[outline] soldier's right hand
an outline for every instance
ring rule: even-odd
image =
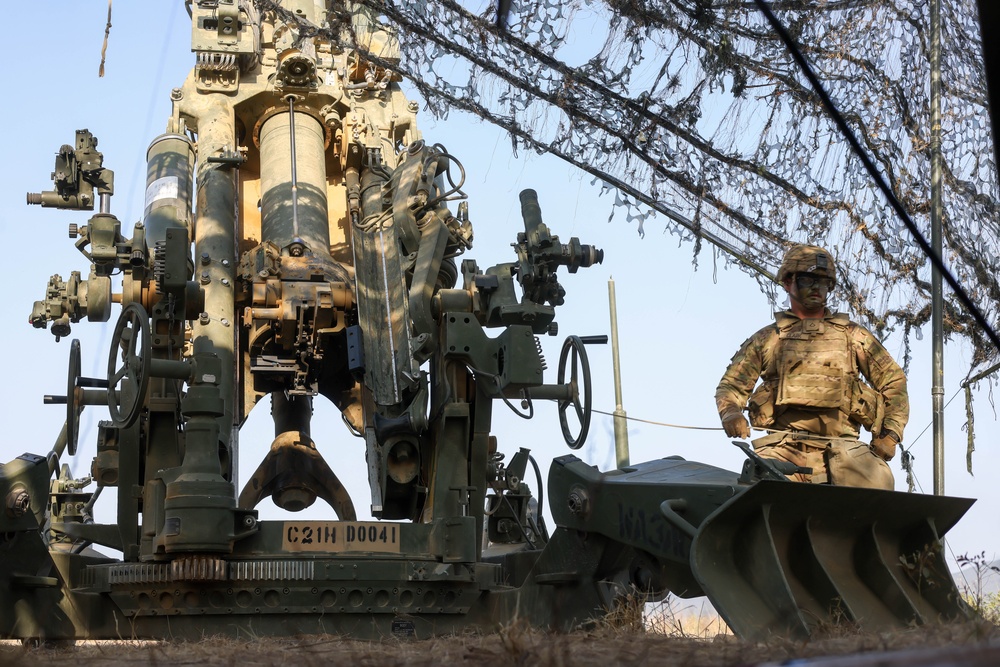
[[[732,438],[747,439],[750,435],[750,428],[748,422],[742,414],[729,415],[723,419],[723,427],[727,436]]]

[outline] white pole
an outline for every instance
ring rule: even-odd
[[[613,413],[616,459],[618,468],[628,467],[629,463],[629,451],[626,414],[622,404],[622,392],[620,368],[615,288],[613,278],[610,278],[608,283],[611,326],[611,336],[613,360],[615,396],[616,407]]]

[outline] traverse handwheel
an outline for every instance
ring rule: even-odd
[[[592,413],[591,377],[588,358],[584,342],[579,336],[568,336],[565,341],[559,359],[557,383],[561,385],[568,384],[570,391],[570,398],[559,400],[558,407],[560,424],[565,441],[572,450],[580,449],[588,436]],[[568,419],[567,413],[571,405],[579,423],[579,434],[574,437]],[[569,365],[569,378],[565,376]]]
[[[47,404],[66,404],[66,420],[65,425],[66,447],[70,455],[76,454],[79,430],[79,421],[82,408],[77,382],[80,374],[81,364],[81,348],[79,339],[72,339],[70,346],[70,353],[68,367],[67,387],[65,396],[44,395],[43,402]]]
[[[81,366],[81,347],[78,338],[71,341],[66,396],[45,395],[43,400],[45,404],[66,404],[65,440],[66,444],[66,450],[71,456],[76,454],[80,428],[80,418],[84,405],[95,404],[103,404],[98,398],[95,402],[95,396],[88,396],[85,388],[107,388],[107,381],[102,378],[89,378],[80,376]],[[103,393],[97,395],[103,398]]]
[[[79,434],[79,421],[83,406],[79,400],[79,393],[77,389],[77,380],[80,376],[81,366],[81,347],[79,339],[71,340],[67,385],[66,404],[67,402],[66,433],[67,451],[71,456],[76,454]]]
[[[117,428],[127,428],[134,424],[142,407],[149,381],[151,357],[151,336],[148,316],[144,308],[137,303],[131,303],[123,309],[114,330],[108,364],[108,403],[111,420]]]

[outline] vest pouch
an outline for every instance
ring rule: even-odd
[[[818,330],[824,335],[806,335],[792,331],[781,333],[776,357],[778,376],[777,389],[774,400],[776,407],[788,406],[823,409],[838,408],[846,413],[851,393],[849,384],[852,374],[852,354],[846,334],[835,326]]]
[[[869,431],[877,435],[881,430],[884,417],[884,402],[881,394],[860,379],[856,379],[852,382],[851,403],[849,417],[860,424]]]
[[[749,399],[748,404],[748,414],[751,425],[757,428],[768,428],[774,424],[774,419],[775,407],[774,400],[775,386],[773,382],[764,382],[754,390]]]

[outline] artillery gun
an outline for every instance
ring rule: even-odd
[[[0,469],[5,511],[0,520],[0,637],[25,639],[148,638],[333,633],[366,638],[432,635],[501,625],[516,619],[564,631],[595,620],[627,596],[708,595],[734,631],[752,638],[774,633],[802,636],[841,616],[873,629],[959,617],[965,612],[940,555],[940,539],[970,505],[970,501],[792,484],[770,463],[751,456],[740,474],[672,457],[602,473],[570,454],[553,461],[545,488],[555,524],[551,534],[542,518],[542,474],[524,447],[505,460],[492,433],[492,404],[498,399],[532,416],[536,401],[555,400],[566,444],[578,449],[587,437],[592,401],[586,346],[598,337],[567,337],[553,382],[546,382],[537,336],[555,332],[555,309],[566,294],[556,275],[602,262],[603,252],[574,238],[564,244],[543,221],[536,192],[520,193],[524,230],[514,238],[515,260],[481,270],[473,260],[456,261],[473,243],[459,157],[424,139],[390,64],[398,53],[394,35],[359,7],[342,16],[312,0],[192,2],[193,72],[173,92],[167,131],[149,144],[143,218],[128,231],[110,211],[115,182],[91,133],[83,130],[57,153],[53,190],[27,196],[30,204],[99,212],[69,233],[90,264],[89,275],[53,276],[29,317],[34,326],[68,338],[79,321],[110,322],[119,303],[104,377],[83,378],[80,343],[71,341],[65,394],[45,399],[65,407],[65,426],[48,455],[25,454]],[[335,435],[312,430],[312,402],[324,398],[338,407],[348,432],[365,443],[372,521],[359,521],[354,502],[326,459],[336,457]],[[237,487],[235,469],[240,429],[261,399],[269,398],[276,437],[252,476]],[[79,454],[79,417],[85,406],[106,406],[111,419],[100,422],[89,477],[74,480],[61,459]],[[331,508],[330,520],[259,520],[258,505],[267,499],[292,514],[320,500]],[[116,518],[101,524],[94,515],[96,497],[107,487],[117,488]],[[376,65],[348,46],[356,42],[381,55]],[[537,472],[536,500],[527,482],[529,466]]]

